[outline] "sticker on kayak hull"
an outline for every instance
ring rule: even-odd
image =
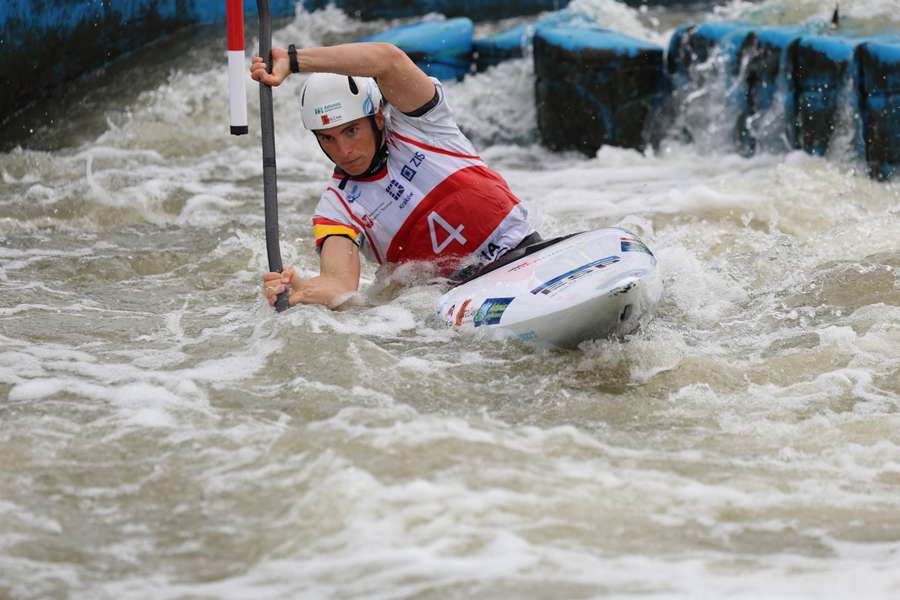
[[[652,256],[654,255],[643,242],[635,238],[621,237],[620,242],[621,252],[642,252]]]
[[[466,311],[472,299],[466,299],[461,306],[455,318],[455,325],[458,327],[462,325],[463,320],[466,315]]]
[[[541,294],[548,295],[591,273],[602,269],[621,260],[620,256],[608,256],[576,268],[543,283],[539,286],[530,291],[533,294]]]
[[[499,324],[502,316],[508,307],[514,299],[514,297],[506,298],[487,298],[476,313],[474,319],[474,326],[478,327],[482,325],[492,325]]]

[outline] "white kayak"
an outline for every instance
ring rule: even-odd
[[[644,242],[626,229],[606,228],[573,235],[551,244],[539,243],[530,248],[536,250],[453,288],[439,298],[437,309],[437,317],[449,327],[503,337],[512,337],[541,346],[574,347],[585,340],[624,335],[632,332],[652,317],[662,291],[662,286],[656,258]]]

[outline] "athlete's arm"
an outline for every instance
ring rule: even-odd
[[[319,304],[334,308],[340,306],[358,290],[360,275],[360,266],[359,251],[356,245],[346,237],[338,236],[329,236],[323,244],[320,257],[320,275],[307,279],[301,279],[291,267],[286,267],[282,273],[264,273],[263,280],[264,289],[268,303],[273,306],[277,297],[290,286],[289,305],[293,306],[299,303],[308,304]]]
[[[303,48],[296,53],[301,72],[326,72],[357,76],[364,76],[377,78],[380,89],[388,102],[402,112],[412,112],[426,104],[434,97],[435,87],[433,82],[402,50],[391,44],[378,42],[359,42],[326,47]],[[290,74],[289,60],[286,48],[272,48],[273,72],[269,74],[261,57],[257,56],[251,66],[251,78],[276,87]]]

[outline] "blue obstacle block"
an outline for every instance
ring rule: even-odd
[[[813,36],[798,38],[790,44],[787,51],[785,69],[791,92],[786,100],[785,107],[788,140],[792,147],[820,156],[826,154],[838,126],[852,126],[852,123],[839,123],[839,112],[844,102],[854,103],[857,96],[853,93],[851,79],[851,66],[855,49],[860,41],[850,38]],[[859,109],[853,106],[853,113]]]
[[[865,156],[871,175],[882,180],[895,176],[900,169],[900,41],[895,38],[883,41],[877,40],[867,41],[857,46],[854,57],[854,68],[859,96],[860,117]]]
[[[567,6],[570,0],[419,0],[414,2],[409,0],[303,0],[303,6],[308,10],[315,10],[332,4],[343,10],[348,14],[364,20],[408,18],[433,13],[438,13],[450,17],[464,16],[475,21],[498,19],[539,13],[545,11],[558,10]]]
[[[359,41],[375,41],[392,43],[405,51],[416,64],[428,74],[442,80],[459,79],[470,71],[472,51],[472,39],[474,28],[472,21],[467,18],[456,18],[447,20],[419,22],[390,29],[375,35],[364,38]]]
[[[808,30],[794,27],[768,27],[753,30],[745,37],[738,54],[740,85],[736,91],[735,104],[738,110],[734,136],[739,152],[751,156],[761,142],[784,149],[783,136],[785,132],[784,119],[780,118],[770,121],[770,129],[752,128],[751,123],[759,122],[760,116],[774,109],[780,110],[786,104],[792,103],[792,92],[787,83],[785,60],[788,47]],[[777,98],[779,91],[784,95],[784,100]],[[777,99],[783,102],[776,105]]]
[[[712,22],[703,24],[680,27],[672,34],[667,52],[667,69],[672,76],[674,85],[680,86],[689,84],[702,85],[703,81],[695,81],[700,75],[695,68],[706,63],[716,56],[722,57],[726,70],[730,73],[736,71],[737,55],[747,35],[751,32],[751,28],[745,24],[734,22]]]
[[[554,150],[577,149],[590,156],[605,144],[641,149],[647,145],[646,129],[651,112],[663,99],[666,90],[662,47],[604,29],[548,26],[537,28],[534,39],[534,60],[536,76],[536,95],[539,129],[543,143]]]
[[[564,10],[548,14],[531,23],[524,23],[512,28],[474,41],[473,46],[475,62],[477,70],[481,71],[507,60],[524,57],[525,49],[531,45],[535,29],[540,26],[579,25],[590,28],[594,24],[585,15],[569,10]]]
[[[705,120],[712,126],[713,122],[719,121],[714,127],[715,131],[727,130],[729,138],[733,135],[733,128],[728,122],[727,115],[736,115],[743,111],[743,95],[733,93],[739,87],[736,82],[740,73],[739,52],[752,29],[745,24],[737,22],[712,22],[699,25],[684,26],[676,30],[670,39],[667,54],[667,69],[672,90],[671,97],[660,114],[658,121],[659,126],[686,141],[691,141],[697,133],[705,136],[707,125],[696,125]],[[693,97],[711,97],[720,93],[723,109],[716,114],[709,114],[708,107],[701,108],[693,105]],[[683,125],[690,122],[695,122],[694,128]],[[683,126],[672,129],[679,121]]]
[[[522,24],[513,28],[484,38],[476,39],[473,44],[474,58],[477,70],[482,71],[507,60],[524,57],[524,49],[530,42],[533,35],[533,24]]]
[[[819,21],[802,27],[753,27],[746,24],[731,22],[715,22],[677,29],[670,41],[667,66],[676,89],[689,87],[696,89],[709,85],[713,79],[723,77],[725,93],[723,101],[726,113],[734,119],[731,129],[731,136],[739,151],[745,155],[754,154],[760,142],[772,148],[784,148],[784,118],[760,119],[771,111],[781,110],[783,106],[779,94],[783,94],[786,103],[793,102],[784,64],[788,48],[793,41],[804,35],[821,31],[828,25]]]

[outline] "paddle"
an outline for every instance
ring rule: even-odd
[[[273,100],[271,87],[260,81],[259,85],[260,97],[260,112],[262,141],[265,223],[266,245],[270,272],[282,272],[283,268],[279,244],[276,165],[274,133]],[[256,0],[259,16],[259,55],[266,61],[268,73],[272,71],[271,42],[271,18],[268,0]],[[276,299],[275,307],[278,312],[284,311],[288,306],[288,291],[283,291]]]

